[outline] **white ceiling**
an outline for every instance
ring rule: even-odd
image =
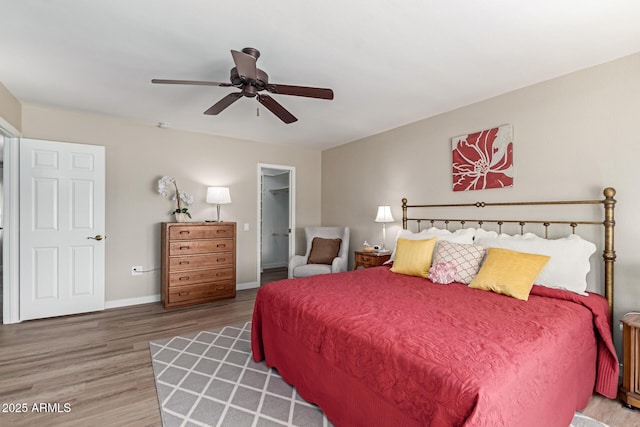
[[[640,51],[640,0],[342,0],[254,0],[236,1],[192,0],[0,0],[0,80],[21,102],[123,117],[151,123],[168,122],[174,128],[265,142],[296,144],[316,149],[339,145],[539,82]],[[257,66],[268,73],[273,83],[333,88],[336,98],[331,101],[280,95],[272,96],[299,119],[287,126],[262,107],[257,118],[258,101],[244,97],[217,116],[204,116],[203,112],[235,88],[151,84],[151,78],[222,81],[227,83],[233,62],[230,51],[252,46],[262,51]]]

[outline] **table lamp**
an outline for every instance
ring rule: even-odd
[[[382,223],[383,229],[383,243],[382,248],[379,252],[389,252],[386,248],[386,223],[395,222],[392,215],[390,206],[378,206],[377,214],[375,219],[375,223],[376,222]]]
[[[217,218],[216,222],[220,222],[220,204],[226,204],[231,203],[230,193],[228,187],[208,187],[207,191],[206,202],[212,204],[217,204]]]

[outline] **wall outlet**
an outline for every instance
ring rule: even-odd
[[[132,266],[131,269],[131,274],[132,276],[141,275],[143,274],[143,267],[141,266]]]
[[[244,223],[244,230],[245,232],[249,231],[249,223]]]

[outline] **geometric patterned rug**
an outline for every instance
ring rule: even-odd
[[[328,427],[333,426],[318,407],[307,402],[271,368],[267,368],[264,362],[256,363],[252,361],[250,345],[251,321],[243,325],[223,327],[208,331],[150,342],[152,361],[162,419],[163,427],[186,426],[227,426],[231,427],[252,426],[260,427],[293,426],[307,426]]]
[[[251,322],[241,325],[221,327],[213,330],[149,342],[163,427],[185,426],[266,427],[332,427],[333,425],[318,407],[302,399],[293,388],[284,381],[274,369],[266,367],[265,362],[254,363],[251,356],[250,340]],[[570,427],[608,427],[602,423],[580,414],[576,413]]]

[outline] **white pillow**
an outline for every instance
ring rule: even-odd
[[[431,227],[418,233],[414,233],[408,230],[399,230],[398,234],[396,238],[396,243],[398,238],[402,238],[410,240],[427,240],[435,237],[439,240],[444,240],[456,243],[473,244],[473,239],[476,232],[476,228],[471,228],[459,229],[454,232],[444,229],[440,229],[435,227]],[[393,252],[388,263],[392,262],[395,258],[396,249],[394,248]]]
[[[558,239],[544,239],[532,233],[511,236],[506,234],[499,235],[495,232],[489,232],[479,229],[476,233],[474,244],[480,245],[486,248],[495,247],[529,253],[546,255],[551,257],[534,282],[536,284],[552,288],[564,289],[582,295],[587,295],[586,291],[587,285],[586,277],[590,269],[589,257],[596,251],[596,245],[576,235],[571,235],[567,237]]]

